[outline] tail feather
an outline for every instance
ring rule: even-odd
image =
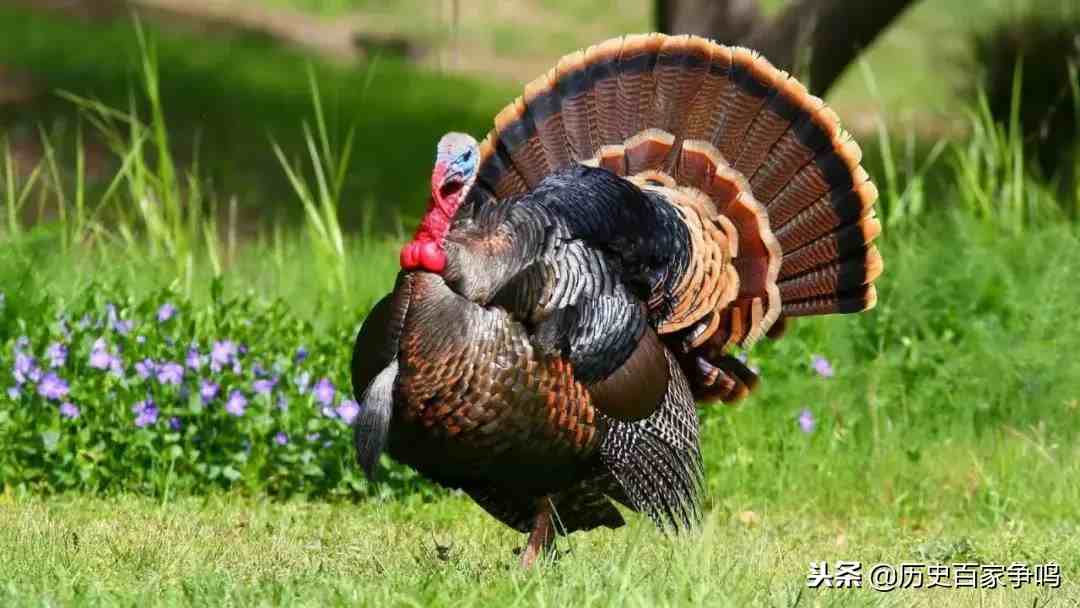
[[[718,101],[726,98],[728,91],[734,87],[730,79],[732,64],[732,51],[730,47],[718,45],[701,38],[691,37],[687,44],[686,53],[690,55],[700,53],[709,58],[709,64],[700,87],[688,107],[683,110],[686,116],[684,129],[682,135],[684,140],[698,140],[710,143],[722,124],[726,106]]]
[[[857,288],[849,292],[837,293],[827,296],[795,301],[785,306],[784,314],[792,317],[803,316],[852,313],[867,310],[874,307],[877,298],[875,286],[869,284]]]
[[[527,108],[522,97],[518,97],[515,101],[496,116],[495,123],[500,133],[498,138],[508,151],[513,164],[524,179],[528,188],[534,188],[549,171],[543,147],[537,134],[534,113]]]
[[[525,106],[538,117],[544,117],[536,120],[537,132],[544,155],[546,166],[565,166],[571,163],[572,153],[563,121],[561,98],[558,93],[556,84],[557,72],[554,68],[546,74],[541,76],[526,86],[523,98]]]
[[[648,127],[658,128],[672,134],[683,132],[683,124],[687,117],[684,111],[700,88],[709,66],[709,54],[691,46],[689,35],[664,39],[660,49],[654,74],[656,79],[652,109],[645,122]]]
[[[618,92],[617,98],[618,134],[617,141],[624,141],[644,129],[645,118],[649,115],[654,95],[655,83],[653,72],[657,62],[659,49],[664,37],[658,34],[625,36],[619,53],[617,66]]]
[[[599,145],[596,134],[596,106],[593,90],[588,86],[588,79],[585,67],[585,54],[581,50],[561,58],[556,68],[555,86],[560,99],[563,125],[572,157],[576,161],[590,158]]]
[[[750,49],[723,46],[699,37],[650,34],[615,38],[563,57],[554,69],[526,86],[525,94],[496,116],[495,128],[481,146],[481,172],[470,196],[476,204],[526,192],[550,173],[575,161],[604,167],[661,197],[681,211],[693,244],[693,259],[671,293],[650,296],[650,306],[664,306],[658,328],[677,350],[697,397],[722,394],[726,400],[745,394],[754,384],[730,369],[723,353],[735,346],[748,347],[765,335],[779,336],[786,317],[853,312],[871,308],[877,300],[872,281],[882,272],[881,258],[872,242],[881,231],[871,209],[878,193],[861,166],[861,149],[840,126],[836,114],[796,80]]]
[[[728,161],[732,161],[738,157],[746,138],[744,137],[752,122],[764,105],[768,95],[773,88],[772,80],[779,74],[770,64],[754,52],[744,48],[738,47],[733,50],[733,59],[731,79],[732,83],[726,101],[725,118],[720,132],[715,135],[714,144]]]
[[[780,293],[785,302],[793,302],[799,300],[843,292],[871,282],[879,276],[883,267],[880,255],[873,246],[854,254],[850,257],[779,282]]]
[[[735,169],[746,176],[754,176],[781,137],[798,117],[798,109],[790,100],[806,93],[799,83],[782,71],[777,77],[777,88],[771,91],[763,107],[754,120],[745,137],[744,145],[735,161]]]
[[[619,84],[617,76],[618,59],[622,44],[622,38],[614,38],[589,48],[586,52],[586,61],[588,73],[587,80],[590,86],[594,87],[596,120],[593,124],[595,149],[589,152],[589,156],[595,153],[599,146],[621,142],[619,123],[620,117],[617,111],[619,104]]]
[[[611,421],[611,427],[601,447],[603,461],[622,487],[633,509],[647,513],[659,527],[678,529],[692,527],[700,518],[700,497],[702,481],[698,420],[689,386],[676,361],[668,355],[670,378],[667,392],[658,410],[647,418],[634,422]]]
[[[847,257],[865,248],[866,244],[872,242],[880,232],[880,224],[875,217],[865,217],[856,224],[850,224],[826,234],[793,241],[791,252],[784,255],[780,271],[781,282],[793,276],[811,269],[824,266],[833,260]],[[780,241],[783,246],[785,241],[781,236]]]

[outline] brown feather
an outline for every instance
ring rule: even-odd
[[[653,414],[662,401],[670,380],[665,349],[653,329],[647,329],[633,352],[624,364],[603,380],[588,387],[594,407],[605,414],[618,420],[631,421],[643,419]]]

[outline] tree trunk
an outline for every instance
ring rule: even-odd
[[[760,52],[773,64],[798,76],[819,95],[823,95],[836,81],[852,61],[897,17],[915,0],[792,0],[778,16],[769,20],[763,16],[756,0],[657,0],[656,13],[658,29],[667,33],[704,35],[723,43],[745,45]]]
[[[711,38],[725,44],[736,44],[747,37],[763,18],[757,0],[657,0],[656,7],[657,30],[667,33],[690,34]]]

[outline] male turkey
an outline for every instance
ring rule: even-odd
[[[354,391],[363,408],[355,429],[358,458],[370,478],[381,451],[446,487],[459,488],[500,521],[530,535],[521,562],[528,567],[560,534],[625,523],[612,501],[647,514],[662,528],[691,526],[698,518],[701,469],[695,401],[741,399],[757,385],[757,376],[735,357],[732,349],[749,347],[762,336],[778,337],[788,317],[864,311],[872,307],[882,262],[872,242],[881,229],[871,210],[878,193],[860,164],[860,149],[838,125],[835,114],[791,77],[748,49],[726,47],[698,37],[649,34],[614,39],[564,57],[495,118],[495,128],[482,143],[454,132],[440,140],[432,176],[430,205],[412,241],[403,248],[396,288],[375,306],[357,336],[352,365]]]

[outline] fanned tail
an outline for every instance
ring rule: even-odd
[[[779,337],[787,317],[858,312],[875,306],[874,280],[882,273],[882,260],[872,243],[882,228],[872,212],[878,192],[861,166],[861,149],[839,125],[835,113],[794,79],[749,49],[724,46],[699,37],[650,34],[615,38],[563,57],[556,67],[527,86],[523,95],[498,114],[494,128],[482,143],[479,178],[469,197],[474,204],[490,204],[534,188],[547,174],[575,162],[605,167],[676,207],[685,219],[692,241],[692,259],[668,292],[655,292],[650,302],[660,334],[677,354],[696,398],[732,401],[750,392],[757,377],[730,354],[733,347],[748,347],[763,336]]]

